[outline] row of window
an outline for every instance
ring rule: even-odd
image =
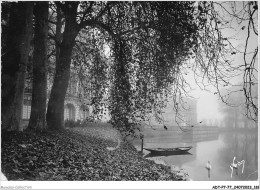
[[[30,117],[31,110],[31,106],[29,105],[24,105],[23,108],[23,119],[29,119]]]
[[[67,120],[75,120],[75,107],[71,104],[66,104],[64,108],[64,119]],[[27,102],[29,101],[25,101],[24,103],[23,110],[23,119],[28,120],[30,118],[31,110],[31,105]],[[80,109],[80,119],[83,120],[87,118],[90,114],[89,113],[89,109],[84,105],[82,105]]]

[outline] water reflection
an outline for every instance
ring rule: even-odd
[[[229,161],[230,162],[230,164],[235,156],[238,161],[240,161],[244,160],[245,162],[244,172],[242,174],[242,168],[241,166],[238,170],[238,176],[233,176],[234,180],[256,180],[258,177],[258,172],[256,172],[258,168],[258,138],[257,133],[249,132],[240,133],[236,132],[238,133],[226,133],[221,135],[222,141],[223,141],[225,145],[219,152],[222,156],[220,156],[220,160],[222,165],[226,165]],[[228,170],[231,172],[231,169]]]
[[[196,133],[179,134],[168,132],[168,134],[161,132],[159,135],[147,136],[144,141],[144,147],[151,148],[166,148],[182,146],[192,146],[193,148],[189,151],[192,155],[184,155],[162,156],[159,158],[165,161],[169,165],[174,165],[180,168],[184,168],[188,173],[191,179],[196,180],[207,180],[218,181],[236,180],[240,181],[245,180],[258,180],[258,140],[257,131],[248,131],[246,132],[237,132],[205,133]],[[243,172],[242,174],[242,165],[239,166],[236,174],[235,170],[231,179],[231,171],[230,165],[233,161],[234,156],[238,162],[245,160]],[[207,162],[210,161],[212,168],[210,171],[210,179],[206,167]]]

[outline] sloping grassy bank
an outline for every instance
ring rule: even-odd
[[[93,126],[88,129],[83,127],[81,132],[80,128],[66,130],[61,132],[46,132],[42,133],[26,132],[2,132],[1,157],[1,168],[8,180],[35,180],[39,181],[60,180],[74,180],[79,181],[86,180],[101,181],[99,180],[113,181],[118,180],[127,181],[150,180],[154,181],[159,180],[177,180],[177,177],[170,170],[167,166],[156,164],[152,161],[144,159],[136,150],[133,146],[126,142],[122,142],[119,148],[113,151],[106,150],[108,146],[116,146],[116,143],[112,139],[94,135],[90,131]]]

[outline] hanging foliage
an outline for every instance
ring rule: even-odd
[[[185,90],[185,83],[181,83],[180,71],[183,65],[191,53],[191,49],[196,47],[197,24],[193,17],[193,4],[189,2],[141,2],[125,3],[118,3],[111,11],[107,21],[110,25],[114,35],[112,48],[114,63],[112,70],[113,77],[110,96],[109,109],[111,116],[111,122],[118,128],[129,133],[134,133],[141,121],[145,121],[149,118],[149,114],[153,114],[159,122],[164,122],[161,116],[162,111],[170,97],[176,101],[178,96]]]

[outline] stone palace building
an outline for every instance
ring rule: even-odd
[[[67,120],[71,120],[75,121],[79,120],[83,120],[90,116],[92,109],[91,111],[91,106],[89,105],[89,101],[84,95],[83,89],[81,84],[76,73],[72,71],[71,75],[68,88],[67,91],[64,106],[64,119]],[[30,118],[31,109],[32,91],[31,83],[30,82],[26,84],[24,96],[23,115],[23,120],[25,124],[26,125],[27,125]],[[48,99],[50,94],[52,84],[51,80],[47,80],[47,93]]]

